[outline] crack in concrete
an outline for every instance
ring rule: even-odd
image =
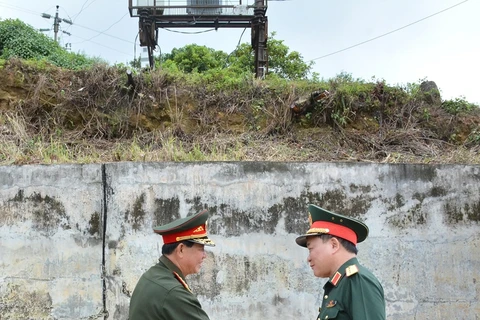
[[[103,309],[101,315],[103,312],[104,320],[108,319],[108,312],[106,308],[107,301],[106,276],[106,252],[107,248],[106,243],[107,219],[108,208],[107,199],[108,197],[107,192],[108,188],[107,181],[106,167],[104,163],[101,166],[102,179],[103,193],[103,207],[102,205],[103,213],[103,222],[102,241],[103,239],[102,248],[102,289]]]

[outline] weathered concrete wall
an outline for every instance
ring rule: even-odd
[[[0,167],[0,319],[84,319],[103,310],[103,300],[101,274],[102,258],[101,204],[102,184],[100,166],[69,166],[42,166]]]
[[[296,245],[294,238],[307,230],[306,204],[313,203],[360,218],[370,226],[370,237],[359,245],[359,260],[376,274],[383,284],[386,293],[388,319],[476,319],[480,311],[479,293],[480,289],[480,167],[453,165],[435,166],[340,163],[124,163],[84,166],[33,166],[0,168],[0,319],[27,314],[24,318],[45,319],[101,318],[108,311],[108,319],[127,319],[129,296],[141,274],[160,257],[161,238],[151,232],[153,226],[208,208],[210,212],[209,232],[218,245],[210,249],[201,273],[190,278],[189,282],[212,320],[234,319],[315,319],[322,295],[323,280],[314,277],[306,262],[306,250]]]

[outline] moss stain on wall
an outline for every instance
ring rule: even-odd
[[[145,209],[144,211],[143,207],[145,203],[145,193],[142,193],[134,202],[131,210],[127,210],[124,215],[124,222],[129,224],[132,226],[133,230],[137,231],[140,230],[140,229],[143,224],[144,218],[146,214]]]
[[[154,208],[155,225],[161,225],[172,222],[174,220],[180,218],[180,201],[178,197],[173,197],[168,199],[162,199],[158,198],[154,200],[155,210]]]
[[[470,222],[479,223],[480,221],[480,202],[465,203],[459,207],[456,203],[450,202],[445,203],[444,207],[445,215],[445,219],[446,223],[452,225],[460,223],[466,223]]]
[[[0,225],[5,224],[10,225],[16,221],[30,219],[29,217],[25,216],[25,208],[31,208],[31,210],[26,210],[31,212],[32,228],[45,236],[51,236],[55,234],[59,228],[66,230],[71,229],[70,220],[66,213],[63,203],[53,197],[35,192],[28,196],[25,196],[24,190],[20,189],[14,197],[6,201],[7,206],[4,207],[4,211],[0,220]]]
[[[50,315],[52,307],[52,301],[50,293],[39,290],[29,290],[26,286],[9,283],[6,286],[6,293],[0,296],[0,319],[29,319],[48,320],[52,319]]]
[[[101,234],[100,229],[100,215],[98,212],[94,212],[91,216],[90,220],[89,221],[89,227],[88,231],[90,235],[99,235]]]

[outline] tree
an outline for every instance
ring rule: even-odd
[[[171,53],[164,55],[162,59],[164,63],[169,60],[174,62],[180,70],[189,73],[196,71],[201,73],[212,69],[225,67],[226,63],[227,55],[225,52],[212,49],[205,46],[201,46],[194,44],[190,44],[178,49],[174,48]]]
[[[0,22],[0,56],[5,59],[15,56],[24,59],[36,59],[50,55],[57,49],[58,45],[55,41],[40,33],[30,26],[18,19],[8,19]]]
[[[0,22],[0,58],[7,59],[14,57],[29,60],[45,60],[57,66],[72,69],[80,69],[101,61],[98,59],[87,58],[85,55],[71,52],[69,52],[63,48],[55,41],[18,19],[7,19]]]
[[[190,44],[180,48],[174,48],[171,53],[164,54],[161,59],[162,63],[166,63],[169,66],[175,65],[178,69],[187,73],[196,72],[203,73],[209,70],[228,68],[237,72],[244,72],[255,73],[254,51],[250,44],[242,43],[229,55],[222,51],[218,51],[207,47],[194,44]],[[282,40],[274,39],[275,33],[272,33],[267,44],[269,73],[275,74],[286,79],[299,79],[306,78],[309,74],[312,68],[313,62],[305,62],[301,54],[296,51],[290,51],[289,47],[284,44]],[[132,60],[131,65],[136,63]]]
[[[283,78],[290,79],[297,79],[306,78],[310,72],[314,62],[304,62],[301,54],[296,51],[290,51],[289,47],[285,45],[283,40],[278,40],[274,38],[276,32],[273,32],[267,41],[268,65],[269,73],[273,73]],[[235,66],[255,72],[254,67],[254,51],[250,44],[242,43],[229,57],[229,64]]]

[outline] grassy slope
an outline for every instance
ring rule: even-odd
[[[26,63],[16,59],[0,63],[0,164],[53,163],[87,163],[121,161],[359,161],[398,163],[457,163],[480,164],[480,109],[460,99],[456,101],[432,102],[429,95],[418,90],[418,85],[407,88],[388,87],[381,83],[368,83],[343,77],[320,83],[292,82],[277,79],[261,81],[252,78],[234,79],[223,79],[218,75],[209,77],[191,76],[158,71],[134,75],[135,87],[127,85],[127,77],[124,69],[98,65],[91,69],[82,71],[68,71],[45,65]],[[327,89],[331,93],[320,101],[309,104],[310,92]],[[300,114],[293,114],[291,104],[302,106]]]

